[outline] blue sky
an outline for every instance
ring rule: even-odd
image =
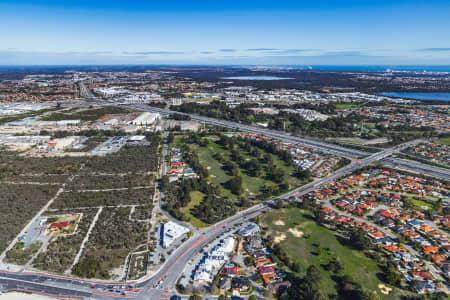
[[[165,1],[66,0],[50,1],[36,0],[6,1],[0,0],[0,65],[33,64],[224,64],[351,65],[450,65],[450,1],[415,1],[360,0],[284,1],[223,0],[207,1],[179,0]]]

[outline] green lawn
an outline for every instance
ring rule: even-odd
[[[321,286],[323,290],[329,294],[337,294],[336,288],[336,284],[332,277],[337,275],[327,271],[323,268],[333,257],[337,257],[344,266],[344,274],[350,275],[354,281],[358,282],[365,288],[376,292],[380,295],[382,299],[397,299],[400,291],[395,289],[388,297],[381,294],[378,286],[381,282],[376,275],[382,273],[376,262],[368,258],[358,251],[356,251],[341,243],[335,235],[334,232],[316,224],[311,218],[311,213],[295,208],[290,209],[276,210],[264,215],[261,219],[263,227],[269,228],[265,234],[273,236],[275,240],[284,234],[286,238],[279,243],[290,258],[301,265],[303,270],[298,274],[303,276],[308,266],[312,264],[316,266],[321,270],[322,276]],[[305,237],[297,237],[288,229],[294,229],[303,233]]]
[[[227,181],[231,179],[231,176],[226,173],[222,168],[222,164],[215,159],[214,160],[213,154],[219,152],[228,155],[230,152],[214,142],[210,142],[207,147],[201,147],[197,145],[191,145],[197,152],[199,156],[201,164],[208,168],[210,174],[209,179],[213,184],[223,186]],[[250,177],[242,170],[243,187],[244,191],[244,196],[249,196],[257,194],[265,182],[263,178]],[[224,196],[235,198],[238,198],[227,189],[223,188],[223,192]]]
[[[212,137],[207,147],[202,147],[198,145],[190,145],[190,147],[196,151],[200,159],[201,164],[209,169],[209,179],[213,184],[222,185],[232,178],[222,169],[222,164],[216,160],[213,156],[216,153],[221,153],[228,156],[231,152],[215,142],[218,139]],[[264,178],[264,173],[259,177],[255,177],[249,176],[245,170],[241,169],[241,173],[243,181],[244,195],[246,197],[253,196],[259,194],[261,189],[265,184],[270,185],[275,185],[275,183],[268,179]],[[290,184],[291,187],[297,187],[303,185],[304,182],[291,175],[294,173],[294,168],[292,165],[288,165],[283,161],[282,161],[275,155],[271,155],[276,166],[280,168],[284,171],[284,181]],[[235,198],[238,198],[227,189],[223,188],[224,196]],[[253,158],[247,153],[241,149],[240,153],[244,158],[249,159]]]
[[[335,104],[336,108],[340,109],[344,109],[353,108],[359,107],[359,105],[358,104],[348,103],[337,103],[339,104]]]
[[[437,144],[446,145],[450,146],[450,137],[445,137],[447,138],[443,138],[436,141]]]
[[[419,208],[422,208],[420,207],[425,206],[429,208],[430,209],[434,208],[433,207],[432,204],[431,204],[428,202],[416,199],[412,199],[412,201],[414,204],[415,205]]]
[[[189,223],[198,228],[207,227],[210,225],[203,222],[197,218],[192,214],[192,210],[203,200],[204,196],[204,194],[198,191],[194,191],[190,193],[191,201],[186,207],[181,208],[181,210],[189,219]]]
[[[362,125],[366,128],[370,129],[374,129],[376,126],[376,124],[374,123],[365,123]]]

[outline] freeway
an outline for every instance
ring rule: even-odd
[[[246,132],[260,134],[265,136],[282,140],[286,142],[301,144],[311,148],[349,158],[359,158],[367,155],[367,153],[359,150],[350,149],[340,146],[300,137],[294,136],[288,133],[243,124],[234,122],[206,117],[195,114],[187,114],[193,120],[214,125]],[[176,113],[175,111],[153,107],[146,105],[129,105],[133,108],[146,111],[157,112],[166,115]]]
[[[94,100],[96,99],[92,92],[91,92],[89,88],[88,89],[84,83],[85,82],[79,81],[78,83],[80,90],[80,96],[81,98],[85,98]]]
[[[242,131],[250,133],[254,133],[281,140],[281,141],[297,145],[305,146],[316,150],[320,152],[329,153],[334,155],[351,159],[359,159],[371,155],[371,153],[324,142],[319,141],[310,137],[299,137],[286,132],[279,131],[223,120],[221,120],[193,114],[180,113],[175,111],[150,106],[143,104],[126,104],[127,107],[134,109],[143,111],[156,112],[165,115],[176,113],[190,116],[192,120],[204,123]],[[450,181],[450,171],[446,169],[409,160],[390,157],[392,154],[401,150],[399,147],[393,147],[391,153],[382,151],[384,154],[380,156],[378,160],[387,165],[402,168],[414,172],[442,178]],[[87,105],[92,104],[105,105],[118,105],[92,96],[91,101],[84,104]],[[78,102],[71,105],[83,105]],[[403,145],[413,145],[413,143],[407,143]],[[418,139],[415,143],[422,141]]]
[[[305,146],[324,152],[351,159],[358,159],[372,156],[371,153],[344,147],[319,141],[309,138],[294,136],[289,133],[277,131],[239,123],[205,117],[194,114],[187,114],[194,120],[204,123],[219,126],[251,133],[257,133],[272,138],[278,139],[284,142]],[[409,160],[390,157],[392,154],[413,145],[424,141],[418,140],[410,142],[388,149],[384,151],[373,154],[378,160],[385,164],[406,169],[415,172],[443,178],[450,181],[450,171],[446,169],[433,166]],[[133,108],[146,111],[157,112],[165,115],[179,112],[153,107],[146,105],[131,105]]]
[[[449,180],[450,178],[450,170],[421,163],[414,161],[409,160],[390,157],[385,158],[381,161],[386,165],[390,165],[395,167],[413,171],[417,173],[428,174],[443,178]]]

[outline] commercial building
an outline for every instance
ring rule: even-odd
[[[216,273],[220,270],[224,263],[230,259],[230,255],[233,251],[235,242],[233,237],[228,237],[212,248],[210,252],[203,257],[196,269],[193,277],[194,281],[203,282],[208,283],[212,281]]]
[[[184,234],[190,231],[189,230],[189,229],[174,222],[170,221],[162,225],[162,245],[164,248],[168,248],[173,242],[175,240],[180,237]]]
[[[158,113],[156,113],[144,112],[136,118],[130,122],[130,124],[135,125],[150,125],[156,122],[156,121],[160,119],[161,115]]]
[[[248,225],[238,231],[238,234],[241,236],[245,237],[253,234],[259,231],[260,230],[259,226],[256,223],[250,222],[249,221]]]

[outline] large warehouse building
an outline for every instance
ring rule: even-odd
[[[156,113],[144,112],[132,121],[130,123],[133,125],[150,125],[154,123],[158,120],[160,119],[161,115],[158,113]]]

